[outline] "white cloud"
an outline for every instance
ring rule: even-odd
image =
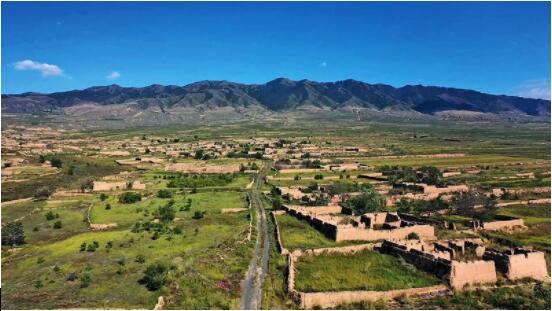
[[[550,100],[551,96],[550,80],[544,79],[539,79],[535,80],[529,80],[525,81],[518,86],[517,87],[518,90],[517,95],[522,97],[535,98],[545,99]]]
[[[320,67],[324,67],[323,68],[327,67],[327,62],[323,61],[325,62],[320,63]]]
[[[45,63],[42,63],[30,60],[22,60],[24,61],[19,61],[15,63],[14,68],[21,71],[30,70],[40,71],[42,74],[42,76],[63,76],[63,70],[59,66]]]
[[[120,72],[116,71],[111,72],[108,76],[107,74],[106,79],[111,80],[117,80],[121,76]]]

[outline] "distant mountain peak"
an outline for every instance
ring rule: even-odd
[[[91,87],[83,90],[77,90],[47,94],[29,93],[2,96],[2,111],[12,113],[33,113],[47,111],[56,111],[60,113],[63,109],[84,103],[92,103],[99,107],[120,104],[140,103],[137,107],[144,109],[152,105],[161,105],[168,108],[187,107],[195,107],[203,110],[218,107],[233,107],[245,111],[252,107],[275,111],[291,111],[305,107],[315,107],[326,110],[357,109],[365,108],[375,111],[400,111],[405,113],[437,115],[443,112],[460,111],[487,114],[518,114],[530,116],[550,116],[550,101],[546,100],[487,94],[471,90],[436,86],[408,85],[398,88],[384,84],[371,84],[352,79],[348,79],[334,82],[318,82],[306,79],[296,81],[282,76],[263,84],[244,84],[223,80],[204,80],[182,86],[153,84],[145,87],[125,87],[115,84]]]

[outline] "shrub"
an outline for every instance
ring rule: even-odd
[[[81,252],[85,251],[87,246],[86,242],[83,242],[80,246],[80,252]]]
[[[66,277],[66,281],[73,281],[77,279],[78,277],[77,273],[73,272],[69,273]]]
[[[140,254],[136,256],[135,261],[136,262],[141,264],[145,263],[146,259],[146,257],[144,255]]]
[[[158,192],[157,196],[160,198],[171,198],[173,197],[173,193],[170,190],[166,189],[160,189]]]
[[[195,211],[193,216],[191,217],[194,219],[198,220],[204,218],[204,212],[200,211]]]
[[[1,232],[2,233],[1,244],[11,246],[13,247],[19,245],[24,244],[25,242],[24,228],[21,222],[12,222],[8,223],[2,227]]]
[[[106,211],[107,210],[110,210],[111,208],[111,206],[108,202],[105,206]]]
[[[53,212],[51,211],[50,211],[46,213],[45,216],[46,220],[50,221],[56,218],[55,217],[55,216]]]
[[[108,195],[104,193],[101,193],[99,197],[101,201],[105,201],[108,197]]]
[[[62,227],[62,222],[60,221],[56,221],[53,226],[54,229],[61,229]]]
[[[62,161],[58,158],[53,158],[49,161],[51,162],[51,166],[54,167],[58,168],[62,168]]]
[[[37,264],[41,264],[45,262],[45,261],[44,257],[38,257],[37,260]]]
[[[408,240],[418,240],[420,239],[418,234],[414,232],[412,232],[408,234],[407,237]]]
[[[144,272],[144,277],[140,280],[142,284],[144,284],[149,291],[154,291],[159,289],[166,284],[167,278],[168,268],[164,265],[160,263],[149,265]]]
[[[37,200],[45,200],[49,198],[52,192],[51,191],[49,188],[44,186],[37,189],[34,195],[34,199]]]
[[[175,212],[176,213],[172,204],[167,204],[159,207],[156,213],[156,216],[160,221],[165,223],[174,220],[175,216]]]
[[[133,192],[125,192],[119,196],[119,203],[126,204],[136,203],[137,202],[141,200],[141,196],[139,193]]]
[[[35,283],[35,288],[38,288],[36,289],[43,287],[43,284],[41,280],[37,280]]]
[[[89,286],[91,281],[91,276],[89,272],[84,272],[82,277],[79,279],[81,279],[80,288],[85,288]]]
[[[321,174],[316,174],[314,177],[315,180],[321,180],[325,177]]]

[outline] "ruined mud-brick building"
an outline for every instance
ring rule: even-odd
[[[452,248],[447,246],[436,244],[433,245],[420,243],[420,245],[396,242],[384,241],[380,248],[380,252],[400,257],[420,269],[433,274],[442,279],[447,280],[451,288],[460,289],[467,285],[488,284],[494,284],[497,280],[496,270],[494,261],[490,260],[470,260],[466,261],[454,260],[452,254]],[[443,252],[448,254],[443,256]]]
[[[548,279],[548,270],[546,264],[546,260],[543,252],[520,248],[517,248],[507,251],[485,250],[483,257],[485,259],[494,261],[496,266],[497,270],[505,274],[508,279],[513,280],[528,278],[532,278],[536,280],[544,281]]]
[[[287,205],[283,207],[289,214],[301,219],[305,220],[313,227],[321,232],[327,237],[336,241],[345,241],[356,240],[363,241],[386,240],[396,240],[405,239],[410,235],[414,234],[418,237],[424,239],[435,239],[434,226],[401,220],[396,213],[369,213],[359,216],[344,215],[342,206],[333,205],[316,207],[310,207]]]

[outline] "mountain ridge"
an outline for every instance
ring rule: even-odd
[[[42,94],[34,92],[2,95],[2,113],[64,113],[68,108],[81,105],[93,105],[99,108],[114,105],[130,105],[135,109],[160,108],[163,113],[165,109],[194,108],[205,110],[227,107],[244,110],[251,107],[276,112],[300,109],[344,110],[349,109],[367,109],[375,111],[395,111],[403,113],[434,115],[449,111],[461,111],[484,114],[517,114],[542,117],[550,115],[550,100],[535,99],[504,95],[493,95],[472,90],[447,87],[415,85],[406,85],[398,88],[385,84],[371,84],[351,79],[329,82],[320,82],[309,80],[292,80],[281,77],[263,84],[247,84],[221,80],[206,80],[194,82],[183,86],[154,84],[143,87],[123,87],[116,84],[89,87],[85,89]]]

